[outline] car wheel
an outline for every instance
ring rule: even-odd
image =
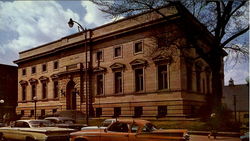
[[[4,138],[2,133],[0,133],[0,141],[8,141]]]
[[[31,137],[27,137],[26,140],[27,141],[34,141],[36,140]]]
[[[74,141],[87,141],[89,140],[83,139],[77,139]]]

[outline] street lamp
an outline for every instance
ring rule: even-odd
[[[35,108],[34,110],[35,114],[35,120],[36,118],[36,107],[37,97],[35,95],[33,98],[35,105],[34,109]]]
[[[88,63],[87,58],[88,60],[87,55],[88,55],[87,52],[88,51],[87,46],[87,29],[82,27],[79,23],[75,21],[70,18],[69,22],[68,23],[68,24],[71,29],[74,25],[75,22],[78,26],[78,29],[80,32],[79,28],[80,29],[82,30],[85,41],[84,45],[85,51],[85,78],[84,76],[85,80],[84,78],[85,84],[86,100],[86,123],[88,126],[89,118],[89,106],[88,102],[89,104],[88,92],[87,73]],[[80,84],[80,88],[81,86],[80,90],[81,94],[80,99],[82,95],[82,84]],[[82,69],[80,69],[80,75],[82,78],[81,72],[82,74]]]

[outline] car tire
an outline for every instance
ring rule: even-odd
[[[2,133],[0,133],[0,141],[7,141],[7,139],[3,137]]]
[[[27,137],[26,140],[27,141],[35,141],[35,139],[31,137]]]
[[[89,140],[78,138],[80,139],[76,139],[75,141],[87,141]]]

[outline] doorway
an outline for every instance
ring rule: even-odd
[[[75,82],[71,80],[71,81],[68,82],[66,89],[66,109],[69,110],[76,110],[76,94],[74,92]]]

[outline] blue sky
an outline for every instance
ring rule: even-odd
[[[88,28],[91,28],[105,24],[112,21],[108,16],[99,11],[97,7],[90,2],[86,1],[66,1],[61,1],[0,1],[0,64],[5,64],[14,65],[13,61],[18,59],[18,52],[26,50],[49,42],[59,39],[63,37],[77,32],[77,28],[70,29],[67,24],[69,18],[72,18]],[[233,62],[227,61],[225,64],[225,81],[226,84],[231,77],[234,79],[236,84],[240,84],[245,83],[245,79],[249,74],[249,65],[248,61],[242,61],[235,66]]]

